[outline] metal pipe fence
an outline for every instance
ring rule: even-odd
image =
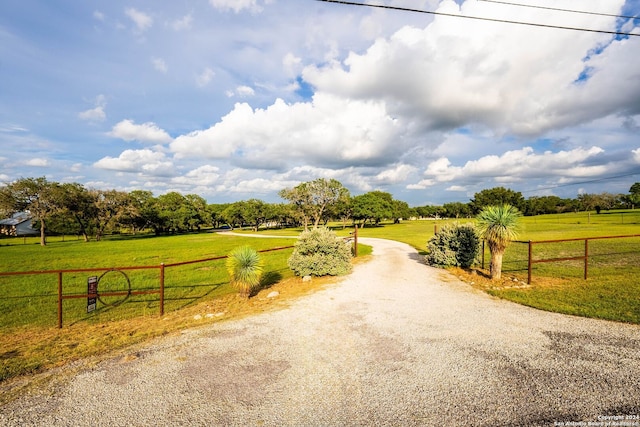
[[[639,238],[640,234],[630,235],[607,236],[550,240],[530,241],[514,241],[514,243],[522,243],[528,245],[527,252],[527,283],[531,285],[534,264],[570,261],[580,261],[582,265],[584,281],[589,278],[589,266],[590,260],[596,256],[615,255],[624,255],[632,252],[615,252],[603,253],[595,255],[590,250],[590,242],[614,239],[626,239]],[[566,243],[569,242],[583,242],[580,255],[568,256],[556,256],[544,258],[535,258],[534,247],[546,244],[553,244]],[[638,245],[635,252],[640,252],[640,245]]]
[[[68,269],[46,270],[11,272],[0,272],[0,276],[53,275],[57,275],[57,323],[59,329],[63,327],[63,300],[87,298],[89,308],[90,300],[111,297],[124,297],[120,301],[103,303],[107,305],[116,305],[126,300],[129,296],[136,295],[159,294],[159,315],[164,316],[165,296],[165,271],[169,268],[226,259],[227,255],[194,260],[149,266],[132,266],[101,268]],[[124,290],[100,292],[98,287],[99,277],[95,279],[95,290],[88,285],[87,293],[64,294],[64,275],[79,273],[94,273],[102,272],[102,276],[110,272],[118,272],[123,275],[128,285]],[[158,286],[154,289],[132,290],[126,271],[143,270],[154,270],[158,270]],[[285,246],[257,251],[261,253],[271,252],[293,248],[295,246]]]

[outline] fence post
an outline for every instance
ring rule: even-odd
[[[161,262],[160,267],[160,303],[159,301],[160,309],[160,316],[161,318],[164,314],[164,299],[165,277],[165,264]]]
[[[482,245],[482,268],[484,271],[485,267],[485,241],[483,238]]]
[[[60,270],[58,273],[58,328],[61,329],[63,324],[63,312],[62,314],[63,306],[62,302],[63,298],[62,275],[63,274]]]
[[[528,246],[528,279],[527,284],[531,284],[532,274],[532,250],[533,242],[529,239]]]
[[[584,279],[587,280],[588,276],[588,264],[589,248],[588,246],[589,238],[585,239],[585,250],[584,269]]]

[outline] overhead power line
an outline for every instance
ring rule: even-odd
[[[564,187],[574,186],[579,185],[595,183],[610,180],[629,177],[631,176],[640,175],[640,172],[631,172],[633,173],[628,173],[620,175],[606,177],[590,180],[584,181],[580,181],[569,183],[553,185],[554,186],[542,187],[540,188],[521,191],[523,193],[528,193],[541,191]]]
[[[340,4],[345,5],[358,6],[383,9],[434,15],[485,21],[521,25],[568,30],[607,34],[618,36],[633,36],[640,37],[640,33],[631,33],[615,31],[601,30],[576,27],[553,25],[520,21],[516,21],[492,18],[453,14],[444,12],[440,12],[386,5],[374,4],[368,4],[342,0],[316,0],[322,2]]]
[[[591,15],[612,17],[626,19],[640,19],[640,17],[636,16],[620,15],[595,12],[579,10],[549,7],[527,4],[495,0],[479,0],[484,2],[515,6],[557,11]]]

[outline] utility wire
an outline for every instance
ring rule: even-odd
[[[486,21],[513,24],[539,27],[578,31],[598,33],[609,34],[617,36],[633,36],[640,37],[640,33],[632,33],[613,31],[591,29],[576,27],[561,26],[520,21],[515,21],[492,18],[453,14],[442,12],[429,11],[420,9],[416,9],[385,5],[360,3],[356,2],[341,0],[315,0],[322,2],[365,7],[378,8],[392,10],[418,13],[469,19]]]
[[[570,183],[562,184],[534,189],[521,191],[523,193],[529,193],[558,188],[562,187],[566,187],[578,185],[595,183],[603,181],[621,178],[624,178],[636,175],[640,175],[640,172],[634,172],[630,173],[619,175],[590,180],[585,181],[581,181]]]
[[[527,4],[509,2],[505,1],[493,0],[479,0],[484,2],[500,4],[513,6],[533,8],[540,9],[557,11],[575,13],[592,15],[613,17],[627,19],[640,19],[640,17],[636,16],[620,15],[603,13],[586,11],[578,10],[549,7]]]

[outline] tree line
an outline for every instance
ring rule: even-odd
[[[5,218],[16,212],[28,211],[40,233],[41,244],[46,245],[46,234],[73,234],[82,236],[86,242],[92,236],[99,241],[105,234],[116,233],[126,230],[134,234],[149,229],[157,235],[201,230],[205,228],[236,227],[251,227],[256,231],[262,227],[309,226],[315,227],[333,220],[343,224],[376,225],[385,220],[399,221],[408,218],[446,217],[450,218],[471,217],[478,214],[484,206],[510,204],[528,215],[634,207],[640,203],[640,183],[634,183],[628,195],[604,193],[598,194],[581,194],[575,199],[564,199],[554,196],[524,198],[520,192],[500,187],[479,191],[469,203],[454,202],[438,206],[409,207],[408,203],[394,199],[390,193],[375,190],[354,197],[338,180],[321,178],[282,190],[278,193],[285,203],[267,203],[256,198],[224,204],[210,204],[199,195],[171,192],[155,197],[152,192],[143,190],[125,191],[90,189],[78,183],[60,183],[41,178],[22,178],[0,187],[0,215]]]
[[[474,194],[473,199],[467,203],[456,202],[446,203],[441,206],[434,206],[430,205],[412,208],[417,217],[470,218],[476,215],[486,206],[508,204],[515,207],[526,216],[532,216],[546,214],[556,214],[570,212],[593,211],[599,213],[603,210],[618,209],[633,209],[640,205],[640,183],[636,183],[631,186],[628,194],[616,194],[605,192],[594,194],[586,193],[580,194],[575,198],[561,198],[557,196],[535,196],[525,199],[521,193],[502,187],[497,187],[490,189],[486,189]]]

